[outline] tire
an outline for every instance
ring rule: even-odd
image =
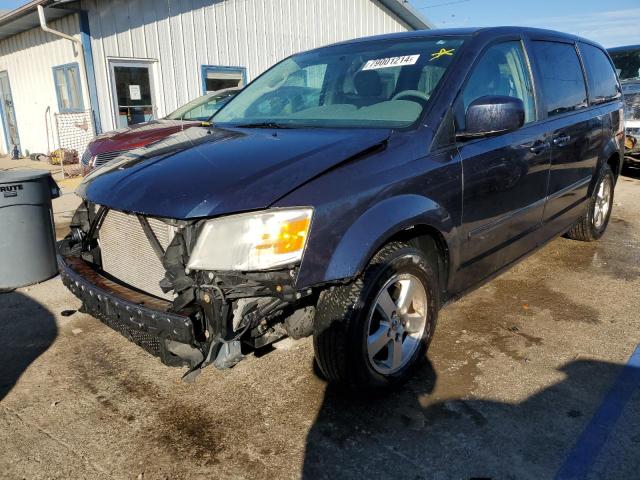
[[[602,237],[605,232],[609,222],[613,205],[615,180],[613,173],[609,165],[605,164],[601,169],[593,192],[584,215],[564,236],[576,240],[589,242],[597,240]],[[602,211],[606,204],[606,211]]]
[[[421,250],[400,242],[392,242],[383,247],[373,258],[362,275],[350,284],[330,288],[320,294],[314,322],[314,349],[317,363],[324,377],[329,381],[353,387],[387,388],[401,384],[409,378],[415,368],[423,359],[435,328],[439,304],[437,275]]]

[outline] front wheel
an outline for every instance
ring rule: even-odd
[[[601,170],[599,175],[593,192],[585,213],[578,223],[571,228],[565,235],[569,238],[582,241],[593,241],[599,239],[605,232],[609,222],[613,205],[614,189],[615,181],[613,173],[609,165],[605,164]]]
[[[332,288],[321,295],[314,323],[314,346],[317,363],[327,380],[355,386],[374,387],[387,387],[404,382],[422,358],[433,334],[437,317],[438,299],[437,276],[422,251],[400,242],[394,242],[385,246],[375,255],[362,276],[350,284]]]

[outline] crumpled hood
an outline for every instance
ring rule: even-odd
[[[139,148],[119,157],[88,175],[76,192],[89,201],[118,210],[162,217],[186,220],[265,208],[307,181],[348,159],[386,140],[391,132],[386,129],[223,129],[198,127],[177,133],[148,147]]]

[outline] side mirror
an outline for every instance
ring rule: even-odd
[[[491,136],[515,130],[519,128],[524,124],[525,114],[523,101],[517,98],[506,96],[485,96],[477,99],[471,103],[467,109],[465,117],[466,129],[465,131],[457,133],[456,138],[473,138]]]

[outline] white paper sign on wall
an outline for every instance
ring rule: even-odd
[[[129,89],[130,97],[131,100],[141,100],[141,94],[140,85],[129,85]]]

